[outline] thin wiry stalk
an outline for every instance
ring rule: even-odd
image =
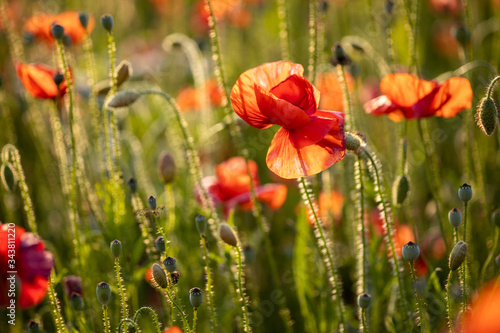
[[[317,22],[318,0],[309,0],[309,57],[308,66],[309,80],[314,83],[316,78],[316,73],[318,53],[318,39]]]
[[[167,301],[172,306],[174,306],[178,310],[182,320],[184,328],[187,332],[185,333],[190,333],[191,331],[189,323],[188,325],[187,317],[186,313],[183,310],[175,301],[175,296],[173,292],[173,288],[170,287],[170,279],[167,275],[168,282],[169,284],[166,289],[162,289],[153,278],[152,282],[154,286]],[[173,326],[173,322],[172,320],[172,324]]]
[[[206,239],[203,235],[200,240],[201,245],[203,249],[203,254],[205,262],[205,271],[207,278],[206,290],[207,290],[210,313],[212,332],[217,332],[217,318],[215,305],[214,294],[212,283],[212,277],[210,265],[208,249],[206,243]]]
[[[361,319],[362,325],[362,331],[363,333],[367,333],[368,331],[366,320],[366,311],[367,310],[363,309],[361,311],[361,315],[362,321]]]
[[[108,311],[108,307],[105,305],[102,306],[103,312],[103,319],[104,333],[111,333],[110,322]]]
[[[170,236],[171,233],[175,225],[176,215],[175,210],[176,206],[175,201],[175,197],[171,183],[165,185],[165,194],[167,209],[167,222],[165,234],[169,236]]]
[[[157,333],[161,333],[161,329],[160,327],[157,313],[151,308],[149,307],[141,307],[136,311],[134,315],[133,320],[136,324],[138,324],[138,320],[141,313],[146,311],[149,312],[150,315],[155,325],[156,331]]]
[[[242,260],[243,255],[239,244],[235,246],[238,268],[238,275],[237,279],[238,285],[238,290],[240,297],[240,301],[242,305],[241,307],[243,312],[243,320],[244,332],[248,333],[252,331],[250,325],[248,311],[248,302],[247,297],[245,291],[245,280],[243,272],[243,258]]]
[[[68,331],[66,327],[63,319],[61,313],[60,304],[54,289],[54,284],[53,286],[55,275],[54,277],[54,272],[51,272],[48,283],[48,292],[51,308],[51,313],[53,317],[56,327],[57,333],[67,332]]]
[[[480,275],[479,285],[483,285],[484,280],[487,268],[496,253],[496,249],[498,244],[499,234],[499,228],[495,226],[495,233],[492,247],[487,258],[482,267]]]
[[[197,316],[197,309],[195,308],[193,312],[193,325],[192,332],[196,332]]]
[[[430,332],[430,327],[429,323],[425,309],[425,303],[422,299],[420,294],[418,290],[415,290],[415,295],[416,295],[418,311],[420,324],[422,332]],[[412,282],[414,284],[416,284],[416,279],[413,260],[409,262]]]
[[[143,204],[137,193],[133,193],[131,198],[132,208],[134,212],[135,217],[141,231],[141,236],[146,247],[146,254],[151,255],[155,253],[154,240],[152,235],[148,227],[148,222],[142,212],[144,208]]]
[[[337,75],[342,89],[343,101],[346,110],[345,115],[345,122],[348,128],[352,129],[354,125],[354,123],[351,105],[351,100],[347,84],[344,66],[340,65],[337,65]]]
[[[467,307],[467,303],[468,281],[468,262],[467,257],[461,266],[462,298],[462,313],[464,317],[466,312]],[[468,202],[464,202],[464,206],[463,231],[463,242],[467,243],[468,230],[467,228]]]
[[[345,326],[345,311],[342,296],[342,288],[340,280],[338,278],[332,255],[330,248],[330,243],[325,236],[322,225],[322,222],[316,213],[318,211],[317,206],[313,201],[307,181],[303,176],[298,181],[303,200],[306,206],[310,208],[311,215],[310,217],[315,223],[315,228],[314,232],[322,258],[324,262],[329,282],[331,286],[332,290],[331,294],[333,302],[337,304],[337,310],[339,318],[339,332],[344,332]]]
[[[279,32],[281,51],[281,58],[284,60],[291,60],[290,39],[288,16],[287,0],[278,0],[278,6],[277,11],[279,22]]]
[[[450,292],[451,287],[450,287],[453,274],[453,270],[450,270],[447,281],[446,288],[447,308],[448,326],[451,333],[454,333],[454,326],[452,320],[452,310],[453,310],[452,306],[452,302]]]
[[[117,74],[115,70],[115,60],[116,46],[114,41],[114,37],[112,32],[108,32],[108,50],[110,62],[110,69],[109,74],[111,83],[110,96],[114,95],[117,91]],[[114,110],[110,110],[111,114],[111,118],[110,120],[113,139],[114,155],[115,171],[115,177],[119,177],[120,167],[119,168],[120,152],[118,134],[116,116]],[[119,181],[119,178],[115,180]]]
[[[70,192],[70,181],[67,166],[68,168],[68,163],[64,135],[62,130],[62,126],[61,122],[57,113],[56,105],[55,103],[51,109],[50,107],[50,118],[51,128],[53,136],[53,142],[55,151],[59,166],[59,170],[61,182],[62,189],[64,196],[68,196]]]
[[[89,104],[90,108],[92,112],[93,116],[92,122],[94,130],[94,142],[96,149],[99,153],[101,150],[99,137],[100,135],[99,125],[101,116],[97,103],[97,91],[96,87],[97,79],[97,75],[95,59],[93,51],[93,44],[90,36],[86,31],[86,36],[83,44],[84,54],[85,52],[88,81],[90,87]]]
[[[133,320],[128,318],[124,318],[119,322],[118,329],[118,333],[120,333],[122,332],[122,328],[123,324],[128,323],[129,323],[134,327],[135,331],[136,332],[140,332],[138,325]],[[124,332],[128,332],[129,331],[127,327],[124,331]]]
[[[121,268],[120,263],[118,258],[115,258],[115,273],[117,282],[117,286],[119,290],[120,296],[121,308],[120,313],[121,311],[121,318],[122,320],[129,317],[129,311],[128,307],[127,302],[126,290],[123,284],[123,280],[121,276]]]

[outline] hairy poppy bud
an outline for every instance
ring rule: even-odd
[[[110,286],[106,281],[105,283],[104,281],[97,284],[96,293],[98,299],[100,303],[104,306],[106,306],[109,302],[111,298],[111,291]]]
[[[64,80],[64,75],[60,73],[58,73],[53,76],[53,80],[56,85],[56,86],[60,87],[59,86]]]
[[[176,269],[176,259],[172,257],[168,256],[163,262],[163,264],[165,268],[168,272],[173,273]]]
[[[38,323],[32,320],[30,320],[27,326],[28,326],[28,330],[27,328],[28,333],[41,333],[41,330]]]
[[[14,191],[18,181],[18,179],[17,175],[10,166],[11,165],[3,164],[0,168],[0,174],[1,180],[4,186],[7,191]]]
[[[120,255],[122,250],[122,246],[120,241],[115,239],[115,240],[110,243],[110,248],[112,255],[116,258],[118,258]]]
[[[363,136],[357,133],[350,132],[346,132],[346,149],[355,153],[359,153],[361,149],[365,144]]]
[[[468,250],[468,244],[462,241],[458,241],[452,250],[450,254],[449,261],[449,268],[452,270],[457,270],[465,260],[467,256]]]
[[[491,221],[496,227],[500,227],[500,209],[496,209],[491,215]]]
[[[165,252],[166,247],[165,245],[165,241],[163,236],[158,236],[155,241],[155,243],[154,243],[157,250],[161,253]]]
[[[498,111],[495,103],[493,99],[486,97],[480,101],[478,105],[477,110],[475,117],[478,125],[484,133],[488,136],[492,135],[495,130],[497,126],[498,116]]]
[[[180,278],[180,273],[177,271],[175,271],[171,273],[170,276],[173,284],[177,284]]]
[[[202,215],[198,215],[195,219],[196,226],[198,230],[201,235],[204,235],[206,230],[207,225],[207,221],[206,217]]]
[[[193,287],[190,291],[189,299],[192,306],[196,309],[202,304],[203,297],[202,296],[203,293],[201,289],[196,287],[194,289]]]
[[[155,197],[151,195],[148,199],[147,201],[149,206],[151,210],[156,210],[157,206],[157,202],[156,197]]]
[[[410,241],[403,246],[402,251],[402,255],[405,260],[410,261],[414,261],[419,257],[420,251],[419,246],[411,241]]]
[[[226,223],[222,223],[219,230],[219,234],[222,240],[227,244],[232,246],[236,246],[237,244],[237,239],[233,229],[227,224]]]
[[[398,206],[402,204],[406,198],[410,188],[410,184],[406,175],[399,175],[395,180],[393,184],[392,190],[392,194],[394,205]]]
[[[89,20],[89,14],[86,12],[80,12],[79,11],[78,16],[81,26],[85,29],[87,29]]]
[[[123,84],[128,78],[132,76],[132,67],[130,62],[126,60],[124,60],[120,62],[120,64],[116,67],[115,71],[116,81],[117,86],[119,86]]]
[[[358,304],[362,309],[366,309],[370,306],[372,297],[371,296],[370,294],[364,293],[358,296]]]
[[[110,33],[112,32],[114,22],[112,16],[108,14],[104,15],[103,15],[100,20],[102,27]]]
[[[349,65],[351,64],[351,60],[343,48],[340,43],[336,43],[332,49],[333,53],[333,57],[331,58],[330,63],[334,66],[340,65],[343,66]]]
[[[52,23],[51,30],[52,36],[57,40],[62,40],[62,39],[64,36],[64,27],[56,23],[54,23],[53,25]]]
[[[171,154],[167,152],[162,152],[158,160],[158,171],[161,181],[166,184],[171,183],[174,179],[176,172],[176,165],[172,155]]]
[[[456,25],[453,29],[453,34],[455,38],[460,45],[465,48],[470,42],[471,38],[471,33],[467,27],[461,22],[460,22],[456,24]]]
[[[132,105],[141,95],[140,93],[135,90],[125,90],[119,92],[112,96],[108,102],[107,106],[113,108],[126,107]]]
[[[136,182],[135,178],[130,178],[128,182],[127,183],[128,186],[130,190],[133,194],[137,192],[137,180]]]
[[[152,272],[153,278],[156,282],[161,288],[166,288],[168,285],[166,273],[160,265],[156,263],[155,262],[152,266]]]
[[[72,293],[70,297],[70,304],[73,309],[77,311],[81,311],[83,309],[84,303],[83,299],[81,295],[77,293]]]
[[[471,200],[473,193],[471,186],[465,183],[463,185],[459,187],[458,193],[459,199],[466,203]]]
[[[458,228],[460,225],[462,221],[462,215],[461,211],[455,208],[453,208],[453,209],[449,211],[448,216],[449,221],[451,225],[455,228]]]

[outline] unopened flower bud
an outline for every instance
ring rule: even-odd
[[[406,198],[410,188],[410,184],[406,175],[399,175],[395,180],[393,184],[392,190],[392,194],[394,205],[398,206],[402,204]]]
[[[0,168],[0,174],[1,180],[4,186],[7,191],[13,191],[16,187],[18,180],[18,179],[17,175],[10,166],[11,165],[3,164]]]
[[[364,293],[358,296],[358,304],[362,309],[366,309],[370,306],[372,297],[371,296],[370,294]]]
[[[112,255],[116,258],[118,258],[120,256],[122,249],[122,245],[120,241],[115,239],[115,240],[110,243],[110,248]]]
[[[140,93],[135,90],[125,90],[117,93],[111,97],[107,105],[107,106],[112,108],[127,107],[133,104],[141,95]]]
[[[96,293],[98,299],[100,303],[104,306],[106,306],[109,302],[111,298],[111,291],[110,286],[106,281],[105,283],[104,281],[97,284]]]
[[[165,245],[165,241],[163,236],[158,236],[155,241],[155,243],[154,243],[157,250],[161,253],[165,252],[166,247]]]
[[[151,210],[156,210],[157,206],[157,202],[156,197],[155,197],[151,195],[148,199],[147,201],[149,206]]]
[[[204,235],[206,230],[207,225],[207,221],[206,217],[202,215],[198,215],[195,219],[196,226],[198,230],[201,235]]]
[[[176,259],[172,257],[168,256],[163,262],[163,264],[165,268],[169,273],[173,273],[176,269]]]
[[[364,138],[359,134],[351,132],[347,132],[345,137],[346,141],[346,149],[355,153],[359,153],[362,147],[365,145]]]
[[[89,14],[86,12],[79,12],[78,16],[81,26],[85,29],[87,29],[89,20]]]
[[[30,320],[27,326],[29,327],[27,329],[28,333],[41,333],[41,330],[38,323],[32,320]]]
[[[458,241],[452,250],[450,254],[449,261],[449,268],[452,270],[456,270],[460,267],[467,257],[468,249],[467,243],[466,243],[462,241]]]
[[[203,296],[202,297],[203,293],[202,290],[200,288],[194,287],[196,288],[192,288],[190,291],[189,299],[192,306],[196,309],[202,304]]]
[[[130,190],[133,194],[137,192],[137,180],[136,182],[135,178],[130,178],[128,182],[127,183],[128,186]]]
[[[177,284],[180,278],[180,273],[177,271],[175,271],[171,273],[170,276],[173,284]]]
[[[458,193],[459,199],[466,203],[471,200],[473,193],[471,186],[465,183],[463,185],[459,187]]]
[[[114,22],[112,16],[108,14],[104,15],[103,15],[100,20],[102,27],[110,33],[112,32]]]
[[[330,63],[334,66],[340,65],[343,66],[349,65],[351,64],[351,60],[343,48],[340,43],[336,43],[332,49],[333,53],[333,57],[331,58]]]
[[[449,211],[448,216],[449,221],[451,225],[455,228],[457,228],[461,225],[462,221],[462,215],[461,211],[456,208],[453,208],[453,209]]]
[[[485,97],[480,102],[478,105],[476,114],[475,116],[477,124],[484,133],[488,136],[492,135],[497,127],[498,115],[498,111],[495,103],[493,99]]]
[[[70,297],[70,304],[73,309],[77,311],[81,311],[83,309],[84,303],[83,299],[81,295],[77,293],[72,293]]]
[[[174,179],[176,172],[176,166],[175,161],[173,157],[170,153],[166,152],[162,152],[158,160],[158,171],[161,181],[166,184],[171,183]]]
[[[221,239],[227,244],[231,246],[236,246],[237,244],[237,238],[235,234],[233,229],[227,224],[223,222],[220,226],[219,233]]]
[[[419,257],[420,251],[419,246],[411,241],[410,241],[403,246],[402,251],[402,255],[405,260],[410,261],[414,261]]]
[[[500,209],[496,209],[491,215],[491,220],[492,224],[496,226],[496,227],[500,227]]]
[[[64,36],[64,27],[56,23],[54,23],[53,25],[52,23],[51,30],[52,36],[57,40],[62,40],[62,39]]]
[[[56,85],[56,86],[60,87],[59,86],[64,80],[64,75],[60,73],[58,73],[53,76],[53,80]]]
[[[118,87],[124,83],[128,78],[132,76],[132,67],[129,61],[125,60],[124,60],[120,62],[120,64],[116,67],[115,71],[116,83]]]
[[[155,262],[152,266],[152,272],[153,278],[156,282],[161,288],[165,288],[168,286],[166,273],[160,265],[156,263]]]
[[[452,30],[454,36],[457,41],[461,46],[465,48],[470,43],[471,37],[471,33],[469,29],[461,22],[459,22]]]

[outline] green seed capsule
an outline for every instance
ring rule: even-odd
[[[467,257],[468,249],[467,243],[463,242],[464,241],[459,241],[454,247],[451,252],[450,254],[449,261],[449,268],[452,270],[456,270],[460,267]]]
[[[190,291],[189,299],[192,306],[196,309],[202,304],[203,297],[202,295],[203,293],[201,289],[196,287],[194,289],[193,287]]]
[[[493,99],[485,97],[480,102],[478,105],[477,110],[475,117],[478,125],[484,133],[488,136],[492,135],[495,130],[497,126],[498,116],[498,111],[495,103]]]
[[[120,241],[115,239],[115,240],[110,243],[110,248],[112,255],[116,258],[118,258],[120,255],[122,250],[122,246]]]
[[[70,297],[70,304],[73,309],[77,311],[81,311],[83,309],[84,303],[83,299],[80,294],[76,293],[72,293],[72,294]]]
[[[172,257],[168,256],[163,262],[163,264],[165,268],[169,273],[173,273],[176,269],[176,259]]]
[[[493,223],[496,227],[500,227],[500,209],[497,209],[492,213],[491,217],[492,225]]]
[[[410,188],[410,184],[406,175],[401,175],[396,178],[393,184],[392,193],[394,204],[394,205],[398,206],[402,204],[406,198]]]
[[[402,255],[405,260],[410,261],[414,261],[419,257],[420,251],[419,246],[416,244],[410,241],[403,246],[402,251]]]
[[[222,240],[227,244],[233,247],[237,245],[237,238],[235,234],[233,229],[227,224],[226,223],[222,223],[219,230],[219,234]]]
[[[167,281],[167,277],[165,272],[162,267],[159,264],[155,263],[152,266],[152,274],[154,279],[158,285],[162,288],[167,288],[168,284]]]
[[[28,333],[41,333],[41,330],[38,323],[32,320],[30,320],[27,326],[29,327],[27,329]]]
[[[358,296],[358,304],[362,309],[366,309],[370,306],[372,297],[371,296],[370,294],[365,293]]]
[[[448,216],[449,221],[452,226],[456,228],[457,228],[461,225],[462,221],[462,213],[458,209],[454,208],[453,209],[449,211]]]
[[[196,226],[198,230],[201,235],[204,235],[206,230],[207,225],[207,221],[206,217],[202,215],[198,215],[195,219]]]
[[[56,86],[60,87],[59,86],[64,80],[64,75],[60,73],[56,73],[53,77],[53,80],[56,85]]]
[[[464,202],[467,202],[471,200],[473,194],[472,187],[469,185],[465,183],[463,185],[459,187],[458,194],[459,198]]]
[[[104,281],[97,284],[96,293],[98,299],[100,303],[104,306],[106,306],[109,302],[111,298],[111,291],[110,286],[106,281],[105,283]]]
[[[151,195],[148,199],[147,201],[149,206],[151,210],[156,210],[157,206],[157,202],[156,197],[155,197]]]

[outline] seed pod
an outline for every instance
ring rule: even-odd
[[[30,320],[27,326],[28,327],[27,329],[28,333],[41,333],[41,330],[38,323],[32,320]]]
[[[62,40],[65,34],[64,31],[64,27],[56,23],[53,23],[51,27],[51,33],[53,37],[57,40]]]
[[[202,215],[198,215],[195,219],[196,226],[198,230],[201,235],[204,235],[206,230],[207,225],[207,221],[206,217]]]
[[[491,217],[492,225],[493,223],[496,227],[500,227],[500,209],[497,209],[492,213]]]
[[[165,268],[168,272],[173,273],[176,269],[176,259],[172,257],[168,256],[163,262],[163,264]]]
[[[402,251],[402,255],[405,260],[410,261],[414,261],[419,257],[420,251],[419,246],[411,241],[410,241],[403,246]]]
[[[81,295],[77,293],[72,293],[70,297],[70,304],[73,309],[77,311],[81,311],[83,309],[84,303],[83,299]]]
[[[136,182],[135,178],[130,178],[128,182],[127,183],[128,186],[130,190],[133,194],[137,192],[137,180]]]
[[[456,208],[453,208],[453,209],[449,211],[448,216],[449,221],[452,226],[456,228],[457,228],[461,225],[462,219],[462,215],[461,211]]]
[[[222,240],[227,244],[233,247],[237,245],[237,238],[235,234],[233,229],[227,224],[226,223],[222,223],[219,230],[219,234]]]
[[[464,241],[459,241],[454,247],[451,252],[450,254],[449,261],[449,268],[452,270],[457,270],[465,260],[467,256],[468,250],[468,248],[467,243],[463,242]]]
[[[180,278],[180,273],[177,271],[175,271],[171,273],[170,276],[173,284],[177,284]]]
[[[331,58],[330,63],[334,66],[340,65],[343,66],[350,65],[352,61],[343,48],[340,43],[336,43],[333,47],[332,49],[333,53],[333,57]]]
[[[459,198],[464,202],[467,202],[471,200],[473,193],[471,186],[465,183],[463,185],[459,187],[458,194]]]
[[[106,306],[109,302],[111,298],[111,291],[110,286],[106,281],[105,283],[104,281],[97,284],[96,292],[99,302],[104,306]]]
[[[498,116],[498,111],[495,103],[493,99],[485,97],[480,102],[478,105],[476,114],[475,116],[477,124],[486,135],[488,136],[492,135],[495,130],[497,126]]]
[[[167,277],[165,272],[162,267],[159,264],[155,263],[152,266],[152,272],[153,278],[156,282],[161,288],[167,288],[168,284],[167,281]]]
[[[203,297],[202,295],[203,293],[201,289],[196,287],[194,289],[193,287],[190,291],[189,299],[192,306],[196,309],[202,304]]]
[[[158,171],[161,181],[166,184],[171,183],[174,179],[176,172],[176,166],[175,161],[170,153],[166,152],[162,152],[158,160]]]
[[[134,90],[125,90],[119,92],[112,96],[110,100],[108,102],[107,106],[112,108],[127,107],[133,104],[141,95],[138,91]]]
[[[165,248],[166,249],[164,237],[160,236],[158,236],[155,241],[155,243],[154,243],[157,250],[161,253],[165,252]]]
[[[81,26],[85,29],[87,29],[89,20],[89,14],[86,12],[79,12],[78,16]]]
[[[402,204],[406,198],[410,188],[410,184],[406,175],[399,175],[395,180],[393,184],[392,191],[392,195],[394,203],[394,205],[398,206]]]
[[[14,191],[17,185],[18,179],[17,175],[11,167],[11,166],[6,164],[2,164],[0,168],[0,174],[1,180],[4,186],[7,191]]]
[[[149,206],[151,210],[156,210],[157,206],[157,202],[156,197],[155,197],[151,195],[148,199],[147,201]]]
[[[358,304],[362,309],[366,309],[370,306],[372,297],[371,296],[370,294],[365,293],[358,296]]]
[[[116,258],[118,258],[120,255],[122,250],[122,246],[120,241],[115,239],[115,240],[110,243],[110,248],[112,255]]]
[[[111,33],[113,28],[114,23],[113,18],[111,15],[107,14],[105,15],[103,15],[100,20],[101,24],[102,25],[104,29],[108,31],[108,33]]]

